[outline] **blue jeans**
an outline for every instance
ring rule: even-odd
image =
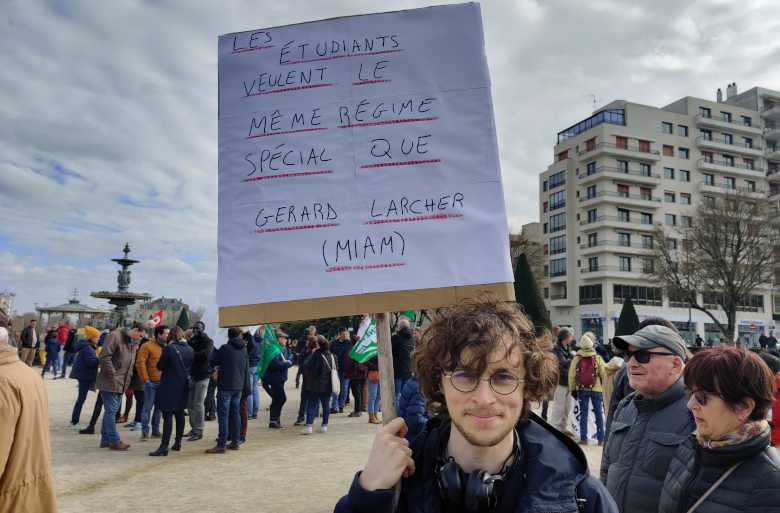
[[[101,391],[101,395],[103,403],[104,409],[101,431],[101,443],[107,443],[114,445],[121,443],[121,440],[116,428],[116,415],[120,407],[122,397],[123,393],[116,393]]]
[[[323,410],[323,418],[321,426],[327,426],[330,412],[328,407],[328,403],[333,392],[316,393],[314,392],[308,392],[307,397],[307,409],[306,426],[311,426],[314,420],[316,406],[321,403]]]
[[[344,407],[349,389],[348,390],[349,380],[344,378],[344,374],[343,371],[337,371],[340,384],[340,393],[338,396],[334,393],[332,393],[332,407],[337,409]]]
[[[140,422],[142,426],[142,434],[149,434],[149,428],[150,418],[151,416],[152,432],[156,433],[160,432],[159,423],[160,425],[161,412],[155,408],[153,414],[150,413],[154,405],[158,391],[161,383],[148,381],[144,385],[144,399]]]
[[[85,401],[90,387],[93,382],[91,381],[78,381],[78,389],[79,389],[77,401],[76,402],[72,414],[72,423],[79,423],[80,414]]]
[[[368,396],[367,409],[368,413],[378,413],[381,399],[381,394],[380,383],[374,383],[368,380]]]
[[[58,364],[58,368],[62,368],[64,359],[64,345],[61,345],[60,351],[58,353],[58,359],[57,357]]]
[[[219,427],[219,431],[217,446],[221,448],[226,448],[229,427],[229,423],[232,419],[233,426],[241,426],[241,421],[239,409],[241,400],[242,390],[228,391],[223,391],[219,390],[217,394],[217,414]],[[231,442],[238,446],[240,435],[240,427],[233,430]]]
[[[252,395],[247,396],[247,412],[250,417],[258,414],[259,408],[259,388],[258,384],[259,380],[257,373],[257,367],[252,367],[249,369],[252,391]]]
[[[580,411],[580,432],[581,440],[586,441],[589,439],[587,431],[589,410],[589,401],[592,401],[596,421],[597,431],[597,438],[598,442],[604,442],[603,402],[602,397],[602,392],[598,392],[578,390],[577,395],[579,401]]]
[[[64,353],[63,358],[61,365],[62,372],[61,377],[66,377],[66,371],[69,362],[72,366],[75,361],[75,356],[76,358],[77,353]],[[59,354],[63,354],[62,352]]]
[[[400,400],[402,390],[405,385],[411,378],[399,378],[394,380],[395,384],[396,402],[396,408],[398,407]]]
[[[41,373],[42,377],[44,376],[46,372],[49,368],[51,363],[55,377],[56,377],[58,369],[59,362],[58,358],[48,358],[48,354],[47,353],[46,363]]]
[[[306,383],[304,379],[301,387],[301,391],[300,398],[301,396],[299,411],[298,416],[298,420],[302,420],[306,417],[308,402],[308,397],[309,393],[306,389]],[[319,403],[316,404],[314,416],[319,415]]]

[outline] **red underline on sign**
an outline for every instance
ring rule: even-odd
[[[308,129],[304,129],[288,131],[279,132],[275,132],[246,137],[246,139],[249,139],[262,137],[278,135],[305,132],[322,130],[326,130],[328,128],[312,128]]]
[[[406,263],[393,263],[389,264],[382,264],[359,266],[339,266],[327,268],[325,272],[332,272],[354,270],[366,270],[384,268],[388,268],[402,266],[406,265]]]
[[[267,179],[279,178],[292,177],[307,176],[333,173],[333,170],[328,170],[324,171],[317,171],[307,172],[293,173],[274,175],[251,178],[242,180],[242,183],[245,182],[257,181]]]
[[[243,97],[244,98],[259,95],[264,95],[284,92],[300,90],[315,88],[332,86],[336,84],[331,83],[329,84],[320,84],[301,86],[287,88],[275,90],[261,92],[249,94]]]
[[[382,54],[400,52],[404,49],[397,49],[395,50],[389,50],[373,52],[366,53],[354,54],[340,55],[307,60],[295,61],[277,64],[277,66],[281,66],[290,65],[313,62],[330,60],[348,57],[354,57],[376,55]]]
[[[309,229],[319,228],[323,228],[339,226],[339,223],[331,223],[333,224],[328,224],[306,225],[289,227],[275,228],[253,230],[249,233],[255,234],[275,232],[289,231]]]
[[[235,51],[229,53],[229,55],[235,54],[248,52],[252,51],[265,49],[274,47],[274,45],[269,45],[271,46],[266,46],[248,49],[239,50]]]
[[[413,122],[430,121],[440,119],[437,117],[431,117],[427,118],[416,118],[400,120],[393,120],[371,123],[367,123],[351,125],[345,125],[337,127],[342,129],[346,128],[361,127],[376,126],[393,124]]]
[[[362,223],[365,225],[370,225],[402,222],[421,221],[428,220],[443,219],[463,217],[463,214],[438,214],[434,215],[422,216],[403,218],[397,219],[389,219],[381,220],[369,221]]]
[[[364,165],[360,168],[368,168],[389,167],[411,165],[434,163],[441,162],[441,159],[432,159],[428,160],[411,161],[401,162],[387,163],[368,165]]]
[[[384,79],[380,80],[373,80],[354,82],[353,85],[373,84],[376,83],[390,82],[392,80],[388,79]]]

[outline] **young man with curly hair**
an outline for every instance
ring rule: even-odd
[[[404,439],[407,429],[404,420],[399,417],[377,432],[365,470],[357,473],[348,494],[335,507],[337,513],[386,511],[393,498],[395,483],[401,480],[401,493],[397,512],[475,511],[508,512],[616,512],[617,508],[601,483],[590,475],[584,454],[572,440],[547,424],[531,412],[531,403],[545,400],[558,384],[558,361],[551,352],[552,344],[550,334],[537,338],[532,324],[516,303],[502,301],[496,294],[482,293],[437,317],[425,332],[413,358],[421,395],[427,398],[427,410],[434,415],[411,443]]]

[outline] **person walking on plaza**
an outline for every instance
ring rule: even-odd
[[[380,413],[381,393],[379,379],[378,357],[376,356],[366,362],[367,371],[368,399],[367,404],[368,422],[372,424],[383,424],[379,417]]]
[[[108,447],[113,450],[127,450],[130,446],[122,442],[116,428],[116,414],[119,409],[122,395],[128,388],[134,372],[133,366],[135,362],[136,350],[136,344],[146,333],[144,325],[136,320],[130,327],[118,330],[106,338],[99,356],[100,366],[99,372],[96,382],[96,387],[100,391],[104,408],[103,421],[101,429],[101,448]]]
[[[58,368],[62,368],[64,356],[64,352],[63,349],[67,342],[68,336],[70,329],[68,322],[63,319],[60,323],[57,333],[57,338],[60,343],[61,347],[58,356]]]
[[[16,347],[8,344],[10,337],[7,328],[0,324],[0,413],[0,431],[2,438],[0,445],[0,513],[20,512],[57,513],[56,495],[51,468],[51,443],[49,425],[48,393],[46,387],[34,371],[18,358]],[[0,308],[0,323],[6,324],[4,312]]]
[[[270,417],[269,428],[274,429],[282,429],[280,416],[283,406],[287,399],[284,389],[284,384],[288,378],[288,370],[292,365],[292,354],[289,359],[280,353],[275,356],[270,362],[263,378],[264,385],[268,385],[272,392],[272,401],[270,407]],[[282,345],[289,337],[284,333],[280,332],[276,334],[277,338]]]
[[[308,403],[308,393],[306,383],[310,371],[304,368],[305,362],[316,352],[318,345],[317,336],[310,336],[308,342],[307,347],[300,352],[299,357],[299,369],[302,373],[303,379],[303,385],[301,388],[299,412],[296,421],[293,425],[298,426],[304,424],[306,419],[306,414]],[[319,405],[316,408],[316,414],[319,415]]]
[[[322,405],[322,423],[317,429],[317,433],[327,433],[328,422],[330,411],[328,406],[333,390],[331,372],[337,365],[336,357],[330,352],[328,340],[321,336],[317,336],[318,348],[304,364],[304,368],[309,371],[306,381],[307,395],[307,403],[306,424],[299,434],[304,435],[311,434],[315,415],[315,411],[318,404]]]
[[[349,381],[345,377],[344,373],[346,358],[351,348],[351,342],[348,337],[348,330],[344,327],[339,327],[337,333],[337,338],[330,343],[330,351],[336,358],[338,372],[338,376],[340,383],[340,394],[332,394],[332,403],[330,413],[343,413],[349,390]]]
[[[219,434],[216,446],[205,451],[210,454],[226,453],[229,422],[235,427],[240,426],[241,422],[239,409],[248,371],[248,361],[246,343],[241,336],[241,330],[237,328],[229,328],[227,333],[229,338],[228,342],[220,347],[211,360],[211,366],[217,368],[218,375],[217,380],[217,414],[219,426]],[[239,450],[240,429],[233,429],[231,440],[230,449]]]
[[[189,391],[187,408],[191,430],[190,435],[197,434],[202,436],[205,422],[205,397],[207,392],[211,370],[210,362],[212,358],[213,342],[208,335],[204,334],[205,324],[199,321],[192,326],[193,337],[187,342],[194,351],[194,359],[191,371],[191,376],[196,385],[195,390]]]
[[[263,352],[263,332],[258,328],[253,336],[254,345],[253,350],[248,354],[249,362],[249,369],[252,393],[247,399],[247,412],[250,419],[257,419],[260,405],[259,383],[258,370],[259,365]]]
[[[50,365],[52,366],[54,375],[52,379],[57,380],[57,375],[59,360],[59,354],[62,348],[58,339],[56,338],[50,338],[46,340],[45,348],[46,352],[45,356],[46,362],[41,372],[41,376],[43,378]]]
[[[169,444],[173,429],[173,419],[176,418],[176,434],[174,445],[170,448],[175,451],[180,451],[185,427],[184,410],[188,402],[189,383],[194,356],[194,350],[188,345],[182,329],[176,325],[170,332],[172,341],[163,348],[155,367],[160,373],[160,380],[154,403],[155,410],[162,412],[163,422],[163,429],[161,443],[156,451],[149,453],[150,456],[167,456],[169,451]],[[158,326],[155,330],[155,338],[159,328],[164,326]],[[144,346],[158,343],[147,342]]]
[[[555,390],[553,401],[550,424],[555,428],[569,436],[574,436],[571,430],[570,415],[573,400],[570,393],[568,376],[570,367],[573,357],[570,344],[574,337],[574,333],[571,327],[561,327],[558,332],[557,339],[553,346],[552,351],[558,360],[559,374],[558,384]]]
[[[778,348],[777,347],[777,340],[774,335],[772,330],[769,331],[769,336],[767,340],[767,348],[774,349]]]
[[[354,400],[354,406],[353,411],[347,416],[352,417],[358,417],[362,416],[364,399],[364,393],[368,369],[365,363],[360,363],[351,358],[348,352],[345,358],[344,375],[347,381]],[[350,351],[359,340],[358,335],[353,335],[350,339]]]
[[[162,411],[155,407],[156,397],[159,391],[162,374],[157,368],[157,364],[171,336],[171,329],[164,324],[156,327],[153,333],[153,340],[146,342],[140,346],[135,366],[136,373],[143,384],[144,403],[141,413],[140,424],[142,433],[140,441],[148,441],[150,434],[150,418],[151,422],[152,436],[156,438],[163,437],[159,427]]]
[[[68,331],[68,335],[65,346],[63,346],[63,353],[61,369],[61,378],[65,378],[68,364],[72,365],[77,353],[76,347],[77,331],[75,327],[71,327]]]
[[[77,351],[77,355],[72,367],[69,377],[78,381],[78,396],[72,414],[72,418],[70,424],[71,429],[78,430],[82,430],[87,428],[87,426],[79,422],[81,411],[89,390],[93,387],[98,373],[99,361],[95,353],[100,334],[98,330],[90,326],[84,328],[85,334],[85,338],[79,341],[76,347]]]
[[[32,319],[29,325],[20,333],[20,338],[22,346],[21,359],[28,367],[32,367],[36,351],[40,345],[40,336],[37,329],[37,319]]]
[[[406,317],[402,316],[397,323],[397,332],[393,335],[391,339],[393,358],[394,380],[396,399],[396,406],[400,398],[401,392],[406,382],[411,379],[413,372],[411,354],[416,346],[410,326],[410,322]]]
[[[779,510],[780,506],[780,454],[771,445],[771,436],[766,418],[774,400],[776,391],[775,378],[768,366],[752,351],[731,347],[700,351],[687,362],[683,375],[687,405],[696,420],[696,432],[688,435],[678,449],[667,470],[660,499],[659,513],[694,511],[713,513],[760,513]]]
[[[616,410],[610,433],[603,451],[600,479],[615,500],[621,513],[657,513],[665,476],[677,448],[696,427],[693,416],[687,406],[682,376],[686,354],[685,342],[676,331],[660,325],[648,325],[632,335],[618,336],[613,339],[615,346],[626,353],[629,384],[635,391],[620,402]]]
[[[580,421],[580,445],[587,445],[589,440],[588,427],[588,419],[590,406],[592,402],[596,422],[598,446],[602,446],[604,441],[604,422],[603,413],[602,386],[605,364],[602,358],[594,349],[594,343],[592,338],[586,335],[580,339],[580,348],[570,365],[568,377],[568,384],[573,398],[579,401]]]

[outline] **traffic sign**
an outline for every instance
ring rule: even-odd
[[[756,331],[756,329],[757,329],[755,324],[753,323],[751,323],[749,327],[751,331]]]

